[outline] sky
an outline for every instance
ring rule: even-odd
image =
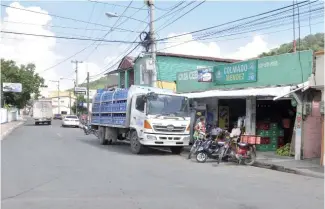
[[[144,1],[114,1],[102,1],[98,2],[84,1],[2,1],[2,4],[20,8],[16,9],[1,6],[1,29],[5,31],[45,35],[49,36],[72,37],[95,39],[120,40],[132,42],[138,37],[141,31],[148,31],[149,13]],[[60,88],[65,89],[73,87],[72,79],[76,79],[75,66],[70,60],[83,61],[79,64],[78,77],[78,84],[85,82],[87,70],[89,72],[92,80],[98,79],[104,70],[114,70],[114,64],[118,62],[134,44],[122,43],[95,42],[91,40],[71,40],[56,38],[49,38],[1,33],[0,54],[2,58],[15,60],[18,64],[35,63],[37,72],[45,79],[49,89],[56,89],[56,83],[48,81],[63,78],[60,83]],[[255,57],[260,54],[293,40],[292,18],[285,18],[259,26],[236,29],[220,33],[224,26],[229,28],[229,24],[206,31],[167,39],[157,43],[157,50],[172,53],[239,59],[243,60]],[[178,5],[180,1],[161,1],[155,0],[155,20],[154,25],[156,39],[166,38],[218,25],[283,7],[292,4],[292,1],[207,1],[178,19],[177,18],[201,2],[194,2],[182,10],[171,14],[170,9]],[[324,18],[323,11],[312,11],[325,5],[322,1],[300,9],[301,14],[300,21],[300,36],[303,37],[312,33],[324,32]],[[197,39],[200,35],[204,35],[208,32],[219,32],[205,39]],[[136,56],[143,51],[139,46],[131,55]],[[119,17],[108,17],[104,15],[108,13],[114,13]],[[23,9],[46,13],[42,14],[24,11]],[[178,7],[180,9],[191,2],[187,1]],[[286,15],[293,14],[289,10]],[[296,38],[299,32],[296,28]],[[114,26],[113,31],[110,26]]]

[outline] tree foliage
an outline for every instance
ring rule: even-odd
[[[299,51],[308,50],[319,51],[324,49],[324,33],[318,33],[316,34],[307,36],[302,39],[297,39],[296,42],[296,50]],[[259,57],[272,56],[286,53],[290,53],[293,52],[293,45],[291,41],[290,43],[286,43],[279,46],[281,47],[270,50],[272,51],[262,53]],[[299,43],[300,41],[300,45]]]
[[[72,112],[74,112],[75,114],[76,108],[76,103],[77,101],[78,103],[77,102],[78,105],[78,114],[86,114],[88,113],[87,108],[83,106],[79,106],[80,103],[86,104],[87,100],[85,99],[84,95],[79,95],[78,94],[77,99],[76,101],[71,108]]]
[[[12,83],[22,83],[22,93],[4,92],[4,97],[5,103],[19,108],[23,108],[28,102],[31,98],[31,94],[34,94],[37,99],[40,93],[39,89],[44,83],[44,79],[35,72],[36,66],[33,64],[22,65],[18,66],[14,61],[1,59],[1,83],[7,82]]]

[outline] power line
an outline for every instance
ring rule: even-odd
[[[271,13],[277,11],[282,10],[288,8],[290,8],[294,5],[290,5],[288,6],[283,7],[273,10],[269,11],[255,15],[247,17],[246,17],[232,21],[231,21],[221,24],[198,30],[186,33],[177,35],[170,37],[168,37],[156,40],[156,41],[160,41],[172,38],[174,38],[187,35],[204,31],[208,30],[222,26],[237,22],[248,19],[260,16]],[[306,1],[304,1],[296,3],[297,5],[300,4],[308,2],[308,0]],[[314,2],[316,2],[315,0]]]
[[[111,3],[106,2],[91,0],[87,0],[90,2],[94,2],[107,5],[112,5],[118,7],[122,7],[126,8],[128,6],[122,5]],[[133,7],[131,6],[128,8],[132,9],[143,10],[147,10],[142,8],[137,7]]]
[[[123,17],[119,16],[112,28],[102,37],[102,39],[106,38],[106,36],[114,30],[114,28],[118,22],[118,21]],[[88,55],[86,59],[88,59],[91,55],[97,48],[101,43],[102,42],[99,42],[92,51]],[[133,0],[128,4],[128,7],[126,7],[122,14],[122,15],[127,11],[131,4],[132,4]],[[125,21],[121,23],[118,25],[119,26],[125,23]]]
[[[1,30],[0,32],[3,33],[13,34],[20,35],[34,36],[39,37],[50,38],[67,39],[75,40],[86,41],[104,42],[113,43],[133,43],[135,42],[119,40],[115,40],[97,39],[84,38],[72,37],[58,36],[54,36],[38,34],[23,33],[10,31],[5,31]]]
[[[200,38],[187,41],[177,44],[163,48],[158,50],[158,52],[160,52],[166,49],[177,47],[177,46],[185,44],[191,42],[201,40],[215,39],[218,38],[227,37],[236,35],[240,35],[246,33],[254,32],[267,29],[273,28],[276,26],[270,26],[261,29],[257,29],[239,33],[228,34],[226,35],[216,37]],[[289,28],[289,29],[274,31],[274,32],[259,34],[262,35],[269,34],[277,32],[285,31],[290,30],[292,30],[292,28]],[[242,39],[240,38],[236,38],[232,39],[225,39],[227,40],[231,40]],[[313,25],[316,25],[322,23],[320,22],[317,23]],[[243,37],[245,38],[252,37],[250,36],[246,36],[248,37]],[[287,24],[284,24],[281,26],[285,25],[289,25]],[[282,25],[276,25],[278,27]],[[306,27],[305,25],[304,27]]]
[[[175,19],[171,22],[166,25],[158,30],[159,31],[163,30],[165,28],[174,23],[189,13],[201,5],[207,1],[205,0],[201,2],[195,6],[191,9],[189,10],[185,13]]]
[[[1,6],[11,8],[28,12],[44,15],[46,15],[58,18],[65,19],[78,22],[89,24],[96,25],[104,27],[107,27],[111,28],[112,26],[105,25],[96,23],[94,23],[86,21],[73,18],[61,16],[53,14],[49,14],[36,11],[20,8],[7,5],[1,4]],[[137,31],[132,31],[127,29],[121,28],[116,28],[118,29],[130,32],[135,32]],[[129,18],[131,18],[130,16]]]
[[[88,28],[71,27],[64,26],[52,25],[47,24],[45,25],[36,24],[32,23],[20,22],[11,21],[3,20],[3,22],[6,22],[12,24],[19,24],[28,25],[44,27],[59,28],[65,29],[78,30],[96,31],[107,31],[107,29]],[[116,28],[115,32],[119,32],[136,33],[140,33],[140,31],[128,31],[117,29]]]

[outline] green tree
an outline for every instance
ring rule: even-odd
[[[325,49],[324,48],[324,33],[317,33],[317,34],[305,36],[303,39],[297,39],[296,42],[296,51],[309,50],[317,51]],[[292,42],[288,43],[287,43],[280,45],[280,47],[273,49],[268,52],[265,52],[260,55],[259,56],[259,57],[272,56],[286,53],[290,53],[293,52],[293,46]]]
[[[19,108],[23,108],[28,102],[31,98],[31,94],[35,94],[36,99],[40,94],[39,88],[44,84],[44,79],[38,75],[35,71],[36,67],[34,64],[30,64],[18,66],[14,61],[1,59],[1,83],[7,82],[12,83],[22,83],[22,92],[18,93],[8,92],[4,92],[4,97],[5,103]]]
[[[71,108],[72,112],[76,113],[75,112],[76,110],[76,103],[77,102],[77,104],[84,103],[82,104],[86,104],[87,100],[84,97],[84,95],[79,95],[77,96],[77,100],[76,102],[74,102],[73,106]],[[88,112],[86,107],[82,106],[82,107],[78,105],[78,114],[87,114]]]

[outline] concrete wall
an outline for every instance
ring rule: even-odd
[[[321,157],[322,134],[322,118],[320,112],[321,91],[313,91],[314,96],[312,102],[312,106],[311,113],[307,116],[306,117],[303,124],[303,157],[306,158],[316,158]]]
[[[4,108],[2,108],[0,109],[1,119],[1,124],[4,123],[15,121],[17,121],[19,118],[18,109],[12,109],[8,110]]]

